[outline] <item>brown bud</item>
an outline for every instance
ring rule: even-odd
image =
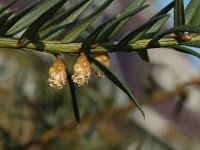
[[[87,58],[84,53],[81,53],[75,64],[73,68],[73,73],[72,78],[73,82],[77,84],[79,86],[81,86],[87,84],[91,74],[90,64]]]
[[[110,67],[110,63],[109,56],[107,53],[102,53],[104,54],[99,54],[94,58],[104,64],[105,66]],[[92,69],[94,70],[92,70],[98,78],[106,77],[104,75],[96,70]]]
[[[57,57],[55,61],[51,67],[50,66],[49,73],[49,77],[48,81],[50,86],[51,87],[55,89],[62,89],[63,85],[65,85],[67,75],[65,71],[65,66],[61,58],[59,57]]]
[[[187,34],[183,34],[181,38],[184,42],[190,41],[192,38],[193,37]]]

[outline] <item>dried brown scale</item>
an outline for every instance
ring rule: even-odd
[[[49,73],[49,77],[48,81],[50,86],[51,87],[55,89],[62,89],[62,88],[64,84],[65,86],[66,80],[67,75],[65,71],[65,66],[61,58],[59,57],[61,56],[57,57],[55,61],[51,67],[50,66]]]
[[[72,78],[73,82],[77,84],[78,86],[82,86],[89,83],[88,82],[88,81],[90,78],[91,73],[90,64],[87,58],[84,53],[81,53],[75,64],[73,68],[73,73]]]

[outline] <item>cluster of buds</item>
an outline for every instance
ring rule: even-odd
[[[55,89],[62,89],[63,85],[65,85],[66,81],[67,74],[66,74],[65,70],[65,66],[63,62],[63,60],[62,60],[60,55],[58,55],[55,61],[51,67],[50,66],[49,73],[49,77],[48,81],[50,86],[51,87]]]
[[[101,53],[103,54],[99,54],[94,58],[104,64],[105,66],[110,67],[110,63],[109,56],[107,53]],[[100,71],[99,73],[98,71],[93,69],[92,71],[93,71],[95,75],[99,78],[105,77],[104,74],[103,75]]]
[[[103,73],[99,72],[96,70],[92,69],[92,71],[91,72],[90,64],[90,63],[84,53],[80,53],[80,55],[77,60],[74,66],[73,67],[73,73],[72,78],[73,82],[80,86],[87,84],[90,78],[91,73],[92,72],[99,78],[100,78],[104,77]],[[49,70],[49,77],[48,81],[50,86],[51,87],[55,89],[62,89],[63,85],[65,85],[66,81],[67,74],[65,71],[65,66],[62,59],[60,55],[58,55],[55,61]],[[94,58],[104,64],[104,65],[108,67],[110,66],[109,55],[106,53],[102,53],[104,54],[99,54]]]
[[[87,84],[91,74],[90,64],[87,58],[84,53],[81,53],[75,64],[73,68],[73,73],[72,78],[73,82],[77,84],[79,86],[81,86]]]

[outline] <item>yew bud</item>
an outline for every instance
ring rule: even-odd
[[[81,86],[87,84],[91,74],[90,64],[87,58],[84,53],[81,53],[75,64],[73,68],[73,73],[72,78],[73,82],[77,84],[79,86]]]
[[[50,86],[51,87],[55,89],[62,89],[63,85],[65,85],[66,81],[67,74],[66,74],[65,70],[65,66],[61,58],[59,57],[57,57],[55,61],[51,67],[50,66],[49,73],[49,77],[48,81]]]

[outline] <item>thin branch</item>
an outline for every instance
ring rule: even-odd
[[[200,78],[199,78],[183,84],[177,87],[175,90],[166,92],[166,91],[155,92],[151,95],[145,98],[140,100],[140,103],[143,105],[155,104],[169,99],[181,94],[181,93],[185,93],[185,89],[190,86],[196,86],[194,85],[200,86]],[[80,125],[82,126],[80,127],[88,126],[92,125],[94,123],[96,124],[97,123],[108,118],[114,117],[121,115],[123,115],[127,113],[135,107],[136,106],[131,103],[128,103],[128,104],[120,108],[111,108],[107,111],[96,115],[90,116],[88,116],[84,118],[83,117]],[[38,141],[42,142],[43,143],[48,143],[51,139],[59,137],[67,138],[68,137],[73,138],[73,136],[76,136],[76,133],[78,129],[76,123],[72,122],[72,123],[68,125],[63,129],[62,130],[55,128],[49,130],[42,135]]]

